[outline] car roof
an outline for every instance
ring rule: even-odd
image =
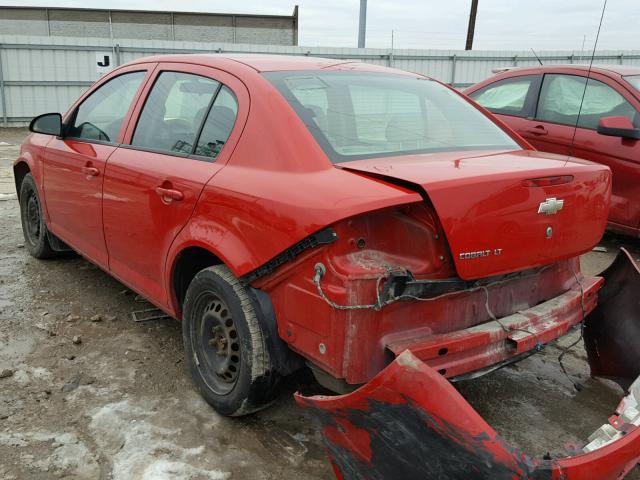
[[[342,70],[353,70],[371,72],[383,72],[407,75],[418,75],[401,70],[345,59],[333,59],[320,57],[265,54],[231,54],[221,53],[199,54],[163,55],[142,58],[129,63],[130,64],[152,62],[194,63],[214,67],[219,66],[221,62],[233,61],[249,67],[258,72],[271,72],[278,71],[335,69]]]
[[[538,73],[551,72],[558,70],[565,70],[569,69],[583,71],[589,71],[589,64],[552,64],[554,65],[549,65],[522,67],[508,67],[497,72],[499,74],[509,72],[521,72],[523,73],[529,71]],[[611,73],[622,76],[636,75],[640,75],[640,66],[624,65],[604,65],[599,64],[591,66],[591,71],[606,74],[611,74]]]

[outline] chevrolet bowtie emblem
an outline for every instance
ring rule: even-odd
[[[539,203],[538,213],[546,215],[553,215],[562,209],[564,204],[564,200],[559,200],[554,197],[548,198],[543,202]]]

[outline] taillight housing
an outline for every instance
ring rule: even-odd
[[[455,274],[442,229],[433,209],[425,203],[419,202],[401,207],[371,212],[339,222],[334,227],[339,239],[330,248],[328,254],[337,273],[347,275],[378,275],[392,271],[409,271],[417,278],[425,276],[432,278],[447,278]]]

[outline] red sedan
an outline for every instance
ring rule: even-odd
[[[583,158],[609,166],[613,175],[612,195],[609,223],[610,230],[640,238],[640,68],[623,66],[593,66],[587,83],[588,67],[583,65],[550,65],[531,68],[508,69],[467,89],[465,93],[493,113],[533,145],[538,150]]]
[[[580,274],[578,255],[593,248],[604,232],[610,199],[610,170],[605,166],[534,151],[524,140],[458,92],[424,76],[375,66],[334,60],[275,56],[182,55],[141,59],[113,71],[88,90],[65,115],[49,114],[35,118],[14,168],[27,250],[38,259],[72,248],[182,322],[186,363],[202,396],[223,415],[243,415],[263,407],[273,399],[280,379],[307,364],[322,384],[338,392],[348,392],[378,375],[422,365],[409,374],[414,390],[401,398],[429,395],[431,385],[443,394],[439,408],[462,406],[448,381],[484,373],[529,354],[578,325],[595,307],[603,279]],[[637,431],[628,430],[623,442],[614,442],[616,476],[637,456]],[[468,458],[492,449],[495,432],[480,425]],[[497,451],[476,461],[487,466],[487,480],[512,460]],[[481,424],[465,420],[472,408],[449,412],[462,429]],[[603,454],[587,450],[575,463],[581,469]],[[338,472],[353,465],[346,455],[336,463]],[[436,436],[449,443],[453,430],[436,430]],[[326,432],[330,441],[339,441],[333,424]],[[360,441],[367,437],[357,432],[350,439]]]

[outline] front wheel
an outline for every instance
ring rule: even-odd
[[[188,288],[184,303],[182,327],[186,363],[195,384],[206,401],[220,413],[229,416],[239,416],[251,413],[267,406],[276,395],[280,376],[274,371],[267,346],[265,336],[254,305],[245,288],[226,266],[219,265],[204,269],[197,274]]]
[[[20,186],[20,209],[23,234],[25,241],[25,246],[28,251],[33,257],[41,259],[55,257],[56,253],[51,246],[48,236],[49,234],[45,222],[40,201],[34,180],[31,174],[26,174]]]

